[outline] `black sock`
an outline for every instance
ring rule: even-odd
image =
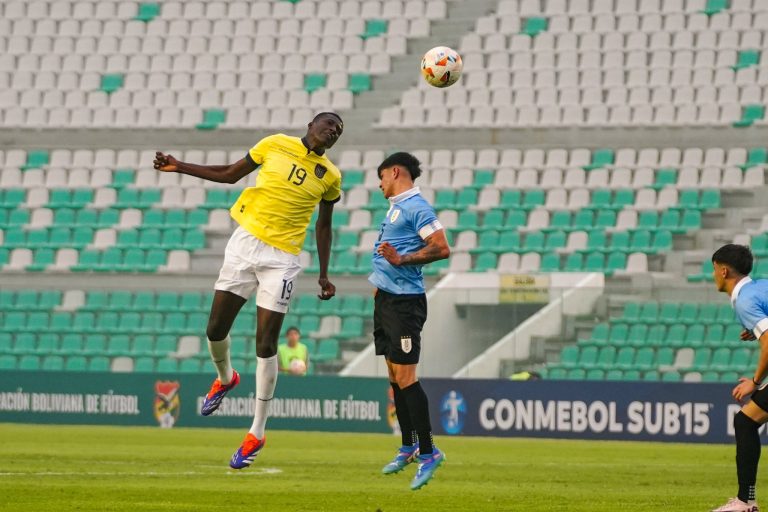
[[[416,441],[416,433],[411,418],[407,403],[403,395],[402,391],[396,383],[390,382],[392,388],[397,418],[401,431],[402,442],[403,446],[413,446]]]
[[[433,454],[433,447],[431,426],[429,414],[428,399],[426,394],[418,381],[413,384],[401,390],[410,412],[411,420],[412,424],[416,431],[419,442],[419,449],[421,455]]]
[[[758,430],[761,425],[740,411],[733,420],[736,442],[736,456],[738,483],[739,485],[738,498],[744,502],[755,500],[755,487],[758,465],[761,449],[760,439]]]

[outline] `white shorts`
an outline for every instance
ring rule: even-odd
[[[296,277],[301,271],[298,255],[294,255],[276,248],[255,237],[239,225],[232,235],[226,247],[224,261],[214,289],[231,292],[247,300],[256,291],[256,303],[258,307],[282,313],[287,312]]]

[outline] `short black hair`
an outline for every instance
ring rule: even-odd
[[[286,331],[286,335],[293,331],[294,331],[298,334],[301,335],[301,333],[298,327],[294,326],[290,326]]]
[[[314,122],[319,118],[325,116],[332,116],[337,118],[339,122],[343,127],[343,121],[339,114],[338,114],[334,112],[327,111],[329,112],[323,112],[319,113],[313,118],[312,122]]]
[[[396,165],[404,167],[409,173],[414,182],[421,174],[420,163],[418,159],[410,153],[404,152],[396,152],[387,157],[379,166],[377,172],[378,176],[381,177],[381,172],[386,169]]]
[[[735,271],[744,276],[748,275],[752,272],[754,258],[749,247],[743,245],[731,244],[726,244],[713,253],[712,258],[712,262],[729,266]]]

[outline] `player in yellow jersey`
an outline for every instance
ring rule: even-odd
[[[326,112],[319,114],[310,122],[305,136],[301,138],[278,134],[261,139],[240,161],[230,165],[211,166],[180,162],[170,155],[157,152],[153,167],[164,172],[177,172],[216,182],[235,183],[259,167],[254,186],[246,188],[231,209],[231,215],[239,224],[227,245],[224,261],[217,281],[207,329],[208,347],[218,375],[204,401],[200,414],[207,416],[217,409],[225,395],[239,383],[240,376],[231,366],[229,332],[239,311],[252,294],[256,293],[257,315],[256,348],[257,355],[255,416],[252,426],[242,445],[231,458],[230,466],[239,469],[249,466],[264,445],[269,402],[273,396],[278,372],[277,349],[279,335],[296,279],[301,269],[298,256],[302,249],[308,225],[315,207],[319,204],[316,232],[319,266],[320,300],[329,300],[336,294],[327,274],[332,236],[332,216],[334,203],[341,198],[341,173],[325,154],[343,133],[343,122],[338,114]]]

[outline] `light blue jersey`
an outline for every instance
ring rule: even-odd
[[[748,277],[745,277],[737,284],[732,293],[731,299],[736,315],[743,327],[753,332],[758,340],[768,329],[768,280],[762,279],[755,281]]]
[[[377,288],[393,294],[419,294],[425,292],[421,265],[413,265],[393,266],[382,256],[376,252],[381,242],[388,242],[402,255],[419,251],[426,245],[424,240],[437,231],[443,229],[432,206],[421,195],[418,187],[414,187],[390,199],[390,207],[380,229],[379,237],[374,246],[372,262],[373,270],[368,280]]]

